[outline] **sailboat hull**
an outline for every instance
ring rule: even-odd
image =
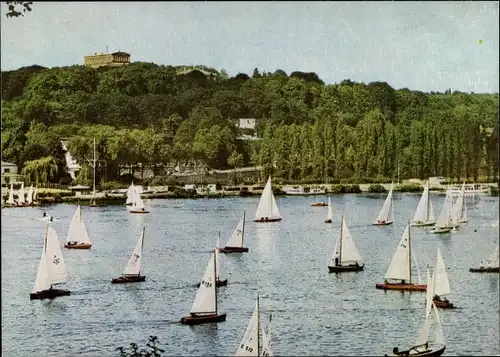
[[[329,272],[329,273],[333,273],[350,272],[362,271],[364,268],[364,264],[362,265],[347,265],[341,266],[343,265],[337,266],[328,266]]]
[[[413,227],[422,227],[431,226],[435,225],[435,222],[412,222],[411,225]]]
[[[486,273],[499,273],[500,271],[500,267],[488,267],[490,268],[485,267],[483,268],[471,268],[470,267],[469,272]]]
[[[328,204],[324,202],[315,202],[310,204],[312,205],[310,206],[315,207],[324,207],[328,206]]]
[[[111,283],[114,284],[133,283],[138,282],[142,282],[146,280],[146,276],[130,275],[131,276],[125,275],[118,277],[111,280]]]
[[[282,218],[262,218],[254,220],[254,222],[277,222],[282,220]]]
[[[227,284],[228,280],[226,279],[222,280],[216,280],[216,286],[219,287],[223,286],[227,286]],[[200,283],[199,284],[198,282],[197,287],[200,287]]]
[[[144,210],[129,210],[129,213],[138,214],[145,214],[150,213],[150,211]]]
[[[225,246],[227,247],[220,248],[219,251],[221,253],[226,253],[224,254],[233,253],[239,253],[248,252],[249,250],[249,248],[245,247],[233,247]]]
[[[376,286],[377,289],[388,290],[412,291],[426,291],[427,287],[427,285],[421,284],[411,284],[391,283],[377,283]]]
[[[452,228],[435,228],[435,229],[431,231],[431,233],[438,234],[442,234],[451,232]]]
[[[183,317],[181,318],[180,322],[181,324],[192,325],[196,325],[210,323],[215,323],[222,322],[226,320],[226,314],[211,314],[209,315],[194,315]]]
[[[92,246],[92,244],[86,243],[68,244],[67,243],[63,246],[66,248],[71,249],[90,249]]]
[[[52,299],[61,296],[66,296],[70,295],[70,291],[69,290],[59,289],[48,289],[50,290],[45,290],[38,292],[34,293],[30,293],[30,300],[34,300],[39,299],[41,300],[46,299]]]
[[[385,222],[373,222],[372,225],[382,226],[389,225],[393,223],[392,221],[387,221]]]
[[[434,300],[433,298],[433,301],[434,305],[438,308],[447,309],[451,309],[455,308],[454,304],[450,302],[447,300]]]
[[[409,350],[397,352],[393,352],[391,356],[414,356],[423,357],[440,356],[444,353],[446,346],[442,344],[439,344],[425,351],[419,352],[418,352],[414,350]],[[390,356],[386,354],[383,356],[387,357]]]

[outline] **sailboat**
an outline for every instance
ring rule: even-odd
[[[376,289],[391,290],[416,291],[425,291],[427,287],[425,284],[416,284],[412,282],[412,256],[410,226],[408,223],[404,231],[386,274],[384,283],[376,283]],[[399,282],[390,282],[387,280],[395,280]]]
[[[38,204],[39,204],[37,200],[38,194],[37,186],[35,186],[33,196],[33,205],[38,206]]]
[[[41,256],[37,274],[34,286],[30,295],[30,300],[39,299],[51,299],[60,296],[70,295],[70,291],[62,289],[54,289],[53,285],[64,283],[68,280],[68,276],[56,231],[47,225],[44,243]]]
[[[342,272],[359,271],[364,270],[364,265],[362,262],[362,258],[354,242],[346,224],[343,214],[341,220],[341,224],[340,235],[336,243],[333,255],[332,256],[330,265],[328,267],[330,273],[334,272],[338,273]]]
[[[432,203],[430,198],[429,185],[429,181],[427,181],[423,192],[410,226],[431,226],[435,224],[435,216]]]
[[[327,218],[325,219],[325,223],[332,223],[333,213],[331,202],[330,195],[328,198],[328,205]]]
[[[134,188],[132,195],[132,201],[133,199],[132,205],[129,210],[129,213],[133,213],[142,214],[148,213],[150,212],[145,209],[144,203],[139,192]]]
[[[216,269],[217,267],[216,276],[216,283],[217,287],[226,286],[228,281],[227,279],[221,280],[220,277],[220,269],[219,250],[220,235],[219,233],[219,237],[217,240],[217,245],[215,250],[216,258]],[[198,288],[200,285],[200,283],[198,283],[197,286]]]
[[[68,230],[66,241],[64,247],[70,249],[89,249],[92,247],[92,243],[85,226],[83,220],[80,206],[77,206]]]
[[[18,195],[18,206],[22,207],[26,205],[25,195],[24,190],[24,183],[23,181],[20,190],[19,188]]]
[[[206,268],[191,309],[190,315],[181,318],[180,323],[190,325],[221,322],[226,320],[226,313],[219,314],[218,310],[217,293],[218,288],[215,283],[217,274],[216,250],[214,249],[213,253]]]
[[[34,204],[33,200],[33,196],[34,192],[33,185],[31,185],[28,190],[26,198],[26,202],[28,206],[33,206]]]
[[[128,206],[133,204],[133,199],[135,192],[135,187],[133,183],[134,182],[132,182],[127,191],[127,196],[125,205],[127,205]]]
[[[395,356],[414,356],[421,357],[440,356],[443,354],[446,347],[444,340],[443,331],[438,311],[432,300],[433,291],[432,286],[434,285],[430,282],[429,273],[427,269],[427,276],[428,282],[426,298],[425,315],[424,323],[421,329],[418,337],[413,347],[412,347],[407,350],[399,351],[398,347],[394,347],[392,355]],[[431,323],[430,319],[431,311],[434,312],[435,328],[435,333],[434,344],[429,344],[429,335]],[[384,357],[389,357],[386,353]]]
[[[96,201],[96,150],[95,137],[93,140],[93,165],[92,163],[93,171],[93,190],[91,199],[89,205],[90,207],[94,207],[103,206],[103,204],[97,204]]]
[[[379,213],[377,217],[375,222],[371,223],[374,225],[389,225],[393,223],[393,213],[391,210],[393,204],[392,200],[393,194],[393,185],[391,182],[391,186],[389,192]]]
[[[239,253],[248,252],[249,250],[248,248],[243,246],[244,238],[245,216],[245,212],[243,212],[243,216],[227,242],[225,247],[220,248],[219,251],[221,253]]]
[[[270,348],[270,333],[269,326],[271,319],[271,314],[269,318],[269,323],[265,327],[261,325],[260,319],[259,296],[257,296],[256,305],[253,312],[242,339],[237,349],[235,356],[254,356],[258,357],[265,356],[272,356],[272,352]],[[262,334],[262,345],[260,340]]]
[[[9,194],[8,198],[6,202],[10,207],[15,207],[16,205],[16,203],[14,199],[14,194],[13,183],[11,183],[10,186]]]
[[[457,226],[455,218],[453,214],[453,200],[451,195],[449,191],[447,191],[445,199],[443,203],[443,207],[442,208],[434,229],[429,232],[439,234],[448,233]]]
[[[146,280],[146,276],[140,274],[141,270],[142,255],[143,249],[143,245],[145,233],[145,226],[143,229],[134,249],[125,268],[122,276],[112,279],[111,283],[117,284],[118,283],[126,283],[141,282]]]
[[[280,214],[273,194],[271,182],[271,176],[269,176],[268,180],[265,186],[259,202],[255,216],[256,217],[255,222],[270,222],[281,221],[282,218]]]
[[[433,301],[436,307],[443,308],[454,308],[454,304],[452,303],[446,298],[440,299],[445,295],[450,294],[451,290],[447,272],[444,263],[444,261],[439,248],[438,247],[437,252],[436,263],[434,271],[433,280]]]
[[[457,198],[454,205],[453,206],[453,211],[452,213],[458,226],[459,223],[465,223],[468,221],[466,204],[465,201],[465,182],[464,182]]]
[[[499,248],[498,244],[496,248],[494,251],[485,263],[481,262],[479,268],[470,268],[469,271],[472,272],[500,272],[499,255]]]

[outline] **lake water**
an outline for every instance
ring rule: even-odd
[[[156,335],[165,346],[165,355],[186,355],[227,356],[234,355],[254,308],[256,295],[260,293],[262,318],[272,311],[272,349],[275,355],[383,355],[391,352],[394,346],[409,347],[416,339],[423,320],[425,293],[376,290],[375,283],[382,282],[406,223],[412,218],[420,195],[394,193],[395,224],[379,228],[371,225],[382,205],[385,195],[332,195],[334,224],[324,224],[327,207],[310,207],[311,202],[326,197],[276,197],[283,219],[280,223],[252,223],[259,197],[185,200],[145,200],[152,213],[145,215],[130,215],[124,206],[82,207],[86,227],[93,240],[93,249],[84,251],[62,249],[70,279],[60,287],[71,289],[71,295],[49,301],[29,300],[39,262],[46,225],[38,220],[45,209],[59,220],[52,223],[63,245],[75,205],[60,204],[41,208],[2,209],[2,356],[119,356],[114,348],[134,342],[144,346],[149,335]],[[444,355],[499,355],[499,274],[470,274],[469,269],[488,257],[498,243],[498,228],[490,225],[499,218],[499,199],[494,197],[484,197],[469,206],[469,222],[450,235],[434,235],[421,228],[412,228],[412,246],[424,281],[426,264],[434,265],[437,247],[441,248],[453,292],[448,298],[461,309],[439,310],[447,347]],[[221,276],[228,279],[228,285],[219,289],[219,310],[228,314],[226,322],[191,327],[177,323],[182,316],[188,315],[196,292],[195,284],[200,281],[219,233],[223,245],[237,224],[243,211],[246,211],[245,244],[251,249],[247,254],[221,256]],[[339,230],[340,217],[342,213],[366,265],[364,272],[330,275],[327,268]],[[143,268],[147,281],[138,284],[112,285],[109,280],[121,274],[144,225],[146,229]],[[433,195],[431,200],[438,215],[445,196]]]

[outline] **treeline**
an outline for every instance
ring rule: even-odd
[[[16,163],[32,181],[68,181],[64,167],[64,154],[57,142],[62,138],[69,140],[68,147],[78,162],[83,165],[80,180],[88,180],[91,174],[92,140],[96,139],[99,178],[118,181],[122,165],[127,165],[136,169],[151,168],[156,175],[163,175],[169,164],[194,162],[216,169],[262,164],[265,176],[270,173],[285,180],[331,182],[343,179],[394,178],[399,170],[400,178],[437,176],[477,178],[482,175],[497,179],[499,168],[499,121],[498,94],[468,94],[459,92],[427,93],[405,89],[395,90],[385,82],[357,83],[347,80],[337,84],[326,85],[315,73],[294,72],[288,75],[283,70],[267,73],[254,70],[251,77],[242,73],[230,78],[225,72],[203,67],[187,72],[185,67],[161,66],[149,63],[134,63],[126,67],[92,69],[81,66],[48,69],[37,66],[2,73],[2,160]],[[237,118],[258,118],[256,131],[260,141],[243,141],[235,124]]]

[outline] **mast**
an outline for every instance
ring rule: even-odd
[[[409,282],[411,285],[411,237],[410,233],[411,227],[410,229],[410,224],[408,221],[408,244],[409,250],[408,248],[409,262],[408,268],[409,270]]]
[[[96,158],[95,141],[95,136],[93,139],[93,191],[92,200],[94,204],[95,202],[95,178],[96,162]]]
[[[141,242],[141,258],[142,260],[143,245],[145,233],[145,227],[143,227]],[[140,276],[140,270],[139,268],[138,276]],[[141,263],[141,267],[142,269],[142,265]]]
[[[429,181],[428,179],[426,184],[427,186],[427,203],[426,207],[425,222],[428,222],[429,218],[430,202],[430,194]]]
[[[245,246],[244,245],[244,237],[245,221],[245,210],[243,213],[243,219],[242,234],[241,247]]]
[[[341,226],[339,246],[339,265],[343,264],[342,263],[342,246],[343,228],[343,221],[344,219],[342,214],[341,219]]]
[[[257,346],[258,356],[261,356],[261,353],[260,348],[261,350],[260,341],[260,305],[259,294],[257,297]]]
[[[392,192],[393,186],[393,182],[391,182],[391,189],[390,187],[391,193],[391,202],[390,200],[391,206],[391,221],[395,220],[394,219],[394,212],[393,195],[393,190]]]
[[[217,269],[217,262],[216,255],[216,251],[214,248],[214,280],[213,284],[215,292],[215,314],[217,315],[218,308],[217,307],[217,287],[216,283]]]
[[[270,190],[271,194],[269,196],[270,205],[271,209],[271,217],[269,218],[272,218],[274,216],[273,211],[274,206],[272,201],[273,195],[272,185],[271,176],[269,176]]]
[[[44,254],[43,259],[47,260],[46,255],[47,244],[48,228],[48,224],[46,224],[46,231],[44,243]],[[53,286],[52,282],[50,285],[50,289],[52,289],[52,284]],[[47,262],[44,263],[47,264]]]

